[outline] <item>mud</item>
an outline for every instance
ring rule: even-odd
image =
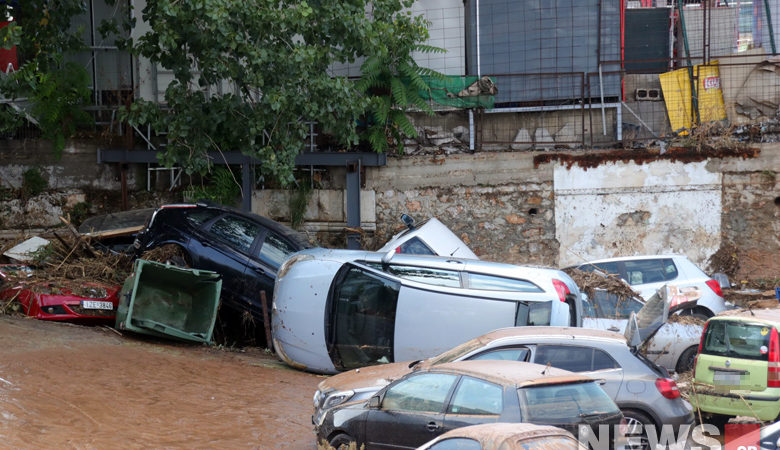
[[[593,168],[609,162],[632,162],[639,164],[661,160],[669,160],[675,162],[696,162],[705,161],[710,158],[724,158],[737,157],[745,159],[758,157],[761,151],[757,148],[740,147],[735,148],[723,147],[698,149],[693,147],[672,147],[662,150],[657,148],[653,149],[638,149],[577,152],[547,152],[536,155],[533,160],[536,169],[539,165],[557,161],[568,169],[576,165],[584,169]]]
[[[258,350],[236,352],[122,336],[109,328],[93,328],[0,316],[0,441],[5,448],[179,448],[316,448],[310,417],[312,409],[311,396],[321,378],[288,369],[273,357]]]

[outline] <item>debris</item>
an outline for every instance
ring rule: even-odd
[[[20,262],[33,262],[39,251],[51,242],[38,236],[35,236],[17,245],[3,253],[4,256]]]
[[[707,262],[709,273],[720,272],[727,274],[731,279],[735,278],[740,268],[740,262],[737,253],[737,249],[735,245],[728,243],[726,243],[721,245],[719,249],[709,257]]]
[[[623,299],[630,298],[640,297],[638,293],[635,291],[616,274],[604,274],[601,272],[588,272],[573,268],[563,269],[574,281],[580,289],[580,291],[585,293],[590,298],[594,297],[595,290],[604,290]]]
[[[671,314],[667,321],[669,323],[677,323],[685,325],[693,325],[704,326],[705,321],[698,317],[689,315]]]

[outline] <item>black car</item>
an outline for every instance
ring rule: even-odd
[[[594,436],[599,442],[622,443],[620,433],[624,419],[618,407],[593,379],[566,371],[536,364],[511,361],[460,361],[438,365],[411,373],[390,384],[368,400],[348,402],[330,409],[322,416],[313,418],[318,440],[325,440],[334,447],[355,442],[358,448],[365,444],[366,449],[416,448],[439,435],[456,428],[485,423],[504,422],[552,425],[563,428],[577,436],[580,432],[580,425],[589,425],[595,434],[600,432],[599,425],[608,425],[610,436]]]
[[[146,229],[139,234],[134,244],[137,257],[149,250],[172,244],[180,248],[183,258],[179,263],[195,268],[215,271],[223,276],[221,300],[223,306],[240,313],[249,312],[256,323],[263,323],[263,312],[261,302],[261,290],[266,292],[268,311],[270,315],[273,289],[277,271],[282,262],[292,253],[310,247],[309,243],[297,232],[272,220],[253,214],[214,204],[199,203],[195,204],[173,204],[163,206],[154,212]]]

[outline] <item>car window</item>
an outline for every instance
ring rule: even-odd
[[[397,253],[417,255],[436,255],[436,253],[427,246],[422,240],[417,237],[414,237],[401,244],[396,250]]]
[[[457,414],[482,415],[500,415],[503,409],[502,396],[503,390],[500,386],[481,380],[469,377],[463,377],[460,382],[448,408],[448,413]]]
[[[584,415],[598,414],[602,415],[611,414],[616,414],[620,411],[615,404],[602,388],[592,381],[583,383],[561,383],[549,385],[524,387],[518,390],[524,422],[549,423],[556,423],[579,422]]]
[[[389,388],[386,392],[381,405],[383,410],[430,412],[443,412],[446,398],[457,377],[456,375],[446,374],[433,374],[429,373],[411,377],[401,381]]]
[[[184,214],[186,220],[196,227],[200,226],[221,214],[221,212],[209,209],[195,208],[185,209]]]
[[[527,361],[530,352],[528,348],[524,347],[504,347],[483,352],[469,358],[469,360],[499,360],[522,361]]]
[[[409,280],[427,284],[450,287],[461,288],[460,275],[459,271],[428,268],[424,267],[409,266],[393,265],[385,266],[372,264],[372,266],[391,274]]]
[[[588,272],[592,272],[598,270],[607,274],[619,274],[619,271],[617,262],[604,262],[600,263],[590,263],[584,264],[578,267],[578,269]]]
[[[713,320],[708,323],[705,333],[702,353],[727,357],[766,361],[768,360],[768,350],[772,327],[765,324],[723,320]]]
[[[229,244],[233,248],[244,253],[248,253],[256,236],[261,230],[260,226],[244,219],[233,216],[226,216],[216,221],[209,229],[210,233]]]
[[[292,245],[275,233],[268,231],[265,237],[259,252],[259,259],[275,269],[278,269],[282,263],[290,254],[294,253],[298,250]]]
[[[646,260],[624,261],[628,284],[632,285],[662,282],[673,279],[677,276],[677,270],[673,263],[670,259],[650,259]]]
[[[334,361],[340,368],[347,369],[361,367],[372,364],[393,362],[393,346],[396,308],[400,285],[359,268],[348,265],[346,272],[335,280],[335,287],[332,294],[332,309],[330,321],[334,332],[333,346],[338,356]]]
[[[520,302],[517,304],[517,308],[515,320],[515,326],[546,326],[550,324],[552,308],[552,304],[549,300],[542,302]]]
[[[469,288],[496,291],[532,292],[544,292],[543,290],[530,281],[482,274],[468,273],[468,278]]]
[[[634,298],[623,297],[603,290],[594,290],[591,298],[583,302],[583,313],[584,317],[596,318],[619,319],[628,319],[632,312],[637,313],[644,305],[643,303]]]
[[[589,347],[562,345],[541,345],[537,347],[534,362],[543,365],[549,364],[554,367],[575,372],[581,372],[614,368],[618,367],[616,362],[607,354],[600,350]]]
[[[458,437],[456,438],[451,438],[440,441],[429,447],[429,450],[482,450],[481,444],[475,440],[467,438]]]
[[[515,442],[515,446],[510,448],[517,450],[534,450],[538,449],[555,450],[569,450],[581,448],[578,441],[568,436],[549,436],[545,437],[537,437],[521,439]]]

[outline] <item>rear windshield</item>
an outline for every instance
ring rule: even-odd
[[[636,299],[619,296],[618,295],[597,289],[593,291],[592,297],[583,302],[584,316],[592,318],[621,319],[629,319],[632,312],[637,313],[644,305]]]
[[[701,353],[721,356],[764,361],[768,361],[768,348],[772,327],[765,324],[723,320],[711,320],[707,326]]]
[[[608,395],[593,381],[577,383],[564,383],[548,385],[523,387],[518,390],[523,414],[523,421],[538,423],[578,423],[586,416],[611,415],[619,413],[618,408]]]

